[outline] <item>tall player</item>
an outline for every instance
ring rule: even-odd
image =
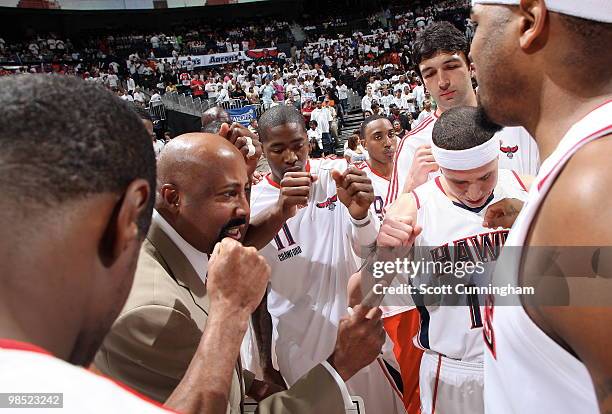
[[[251,213],[254,218],[276,204],[280,195],[300,198],[301,209],[282,226],[282,230],[261,252],[272,269],[267,307],[271,316],[276,357],[281,373],[289,385],[332,354],[339,324],[347,312],[347,288],[349,276],[357,270],[358,261],[354,254],[374,245],[379,227],[378,219],[370,207],[375,198],[372,184],[364,172],[355,167],[349,167],[346,160],[308,160],[308,140],[302,115],[290,106],[276,106],[265,112],[259,122],[259,134],[272,172],[251,190]],[[375,362],[355,375],[347,384],[350,393],[364,398],[366,412],[403,413],[403,407],[400,396],[384,367]]]
[[[444,112],[434,126],[432,152],[441,170],[441,175],[416,188],[409,194],[405,194],[389,209],[378,238],[378,246],[383,247],[406,246],[411,239],[420,248],[417,257],[428,261],[457,264],[458,262],[487,263],[487,269],[483,269],[464,284],[488,285],[487,271],[495,263],[508,233],[508,229],[490,229],[483,226],[483,218],[488,207],[504,199],[526,200],[527,191],[524,183],[516,172],[499,168],[499,142],[495,134],[500,128],[480,116],[476,107],[456,107]],[[443,303],[458,303],[464,306],[429,305],[417,307],[421,318],[420,329],[414,340],[415,345],[424,350],[419,375],[422,414],[438,412],[446,414],[484,413],[483,390],[483,362],[482,319],[478,299],[472,295],[457,302],[443,297]],[[431,278],[437,280],[438,274],[426,273],[417,276],[413,285],[417,286]],[[462,274],[454,273],[449,275],[451,285],[461,279]]]
[[[476,0],[472,10],[477,29],[472,48],[472,54],[480,87],[481,104],[493,121],[506,125],[522,125],[535,137],[545,162],[534,182],[529,198],[511,232],[507,245],[528,246],[612,246],[612,214],[609,191],[612,186],[612,172],[609,167],[612,150],[612,71],[610,48],[612,41],[612,8],[607,0],[581,2],[554,0]],[[612,409],[612,359],[609,351],[612,347],[612,311],[609,305],[612,292],[609,278],[595,277],[609,257],[608,249],[593,249],[600,251],[586,258],[572,257],[562,263],[561,272],[568,274],[565,262],[571,262],[573,274],[590,276],[588,282],[582,277],[557,277],[572,300],[581,297],[592,298],[586,307],[543,306],[524,297],[518,306],[488,306],[485,320],[487,335],[485,404],[489,413],[609,413]],[[528,264],[524,255],[512,261],[508,276],[520,285],[537,286],[542,279]],[[608,301],[598,303],[606,307],[596,307],[598,297]],[[568,201],[569,195],[580,202]]]
[[[427,89],[438,105],[438,109],[404,137],[398,146],[394,166],[394,170],[385,205],[391,204],[401,193],[410,191],[438,174],[438,166],[433,159],[431,151],[431,135],[435,122],[444,111],[457,106],[477,106],[476,94],[472,88],[470,64],[468,57],[468,42],[463,33],[448,22],[438,22],[431,25],[419,34],[414,46],[414,57],[417,64],[417,69]],[[511,169],[526,175],[535,175],[539,164],[539,158],[536,144],[523,128],[506,128],[498,133],[500,140],[500,168]]]

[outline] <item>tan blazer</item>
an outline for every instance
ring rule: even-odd
[[[134,283],[124,308],[112,327],[95,359],[95,365],[103,373],[124,383],[143,394],[160,402],[164,402],[181,380],[196,350],[206,323],[209,304],[205,285],[184,255],[159,226],[154,221],[141,249]],[[339,387],[324,366],[318,365],[297,382],[290,390],[270,396],[259,404],[259,413],[345,413],[344,404]],[[229,397],[228,413],[241,414],[245,391],[249,389],[254,376],[248,371],[243,371],[237,361]]]

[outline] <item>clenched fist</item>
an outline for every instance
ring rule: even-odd
[[[365,172],[351,165],[343,174],[334,169],[331,173],[332,177],[336,183],[338,198],[348,209],[351,216],[357,220],[363,219],[367,216],[369,207],[374,201],[375,197],[373,187],[371,181],[367,176]]]
[[[405,188],[404,192],[410,191],[427,182],[429,173],[436,172],[439,168],[432,154],[431,147],[430,145],[423,145],[418,148],[414,156],[409,172],[409,176],[406,184],[411,188]]]
[[[305,206],[307,205],[311,189],[311,184],[317,180],[317,176],[308,172],[286,172],[280,183],[280,194],[278,202],[278,206],[281,211],[285,221],[294,216],[297,212],[298,207]]]
[[[385,341],[385,333],[381,319],[382,311],[378,308],[371,308],[361,305],[357,305],[353,310],[353,314],[349,317],[342,318],[339,323],[337,339],[334,350],[328,361],[345,381],[349,379],[361,369],[373,362],[380,353],[382,347]]]
[[[386,216],[381,226],[377,239],[377,247],[411,247],[413,244],[417,236],[421,233],[422,229],[414,220],[412,217],[396,217]]]
[[[259,255],[255,247],[245,247],[237,241],[229,238],[225,238],[216,245],[209,262],[207,282],[207,287],[210,299],[210,307],[215,310],[230,313],[240,313],[244,315],[250,315],[261,302],[270,276],[270,268],[263,257]]]
[[[483,222],[483,227],[493,228],[494,229],[499,227],[506,228],[511,228],[522,208],[524,203],[518,199],[510,198],[505,198],[487,207]]]

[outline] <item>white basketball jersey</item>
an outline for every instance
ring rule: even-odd
[[[94,374],[83,368],[72,365],[53,356],[44,350],[33,345],[12,340],[0,339],[0,389],[2,393],[63,393],[62,406],[57,412],[78,414],[87,413],[139,413],[160,414],[173,412],[151,403],[134,393],[107,378]],[[30,405],[31,411],[27,408],[15,406],[15,412],[47,412]],[[60,402],[53,396],[45,401],[52,404]],[[50,408],[50,412],[56,411]],[[48,407],[53,408],[53,404]],[[12,412],[9,407],[8,412]]]
[[[599,413],[598,403],[590,376],[584,364],[555,342],[534,323],[521,306],[492,306],[488,303],[485,310],[485,341],[488,349],[485,353],[485,412],[496,414],[576,413],[587,414]],[[531,187],[528,200],[516,221],[507,241],[507,246],[523,246],[534,218],[543,200],[566,163],[582,146],[612,132],[612,101],[609,100],[586,116],[567,132],[554,151],[542,165],[538,175]],[[517,283],[519,275],[520,260],[508,253],[499,258],[506,270],[503,275],[508,275]],[[495,278],[503,276],[495,274]]]
[[[431,145],[433,127],[438,117],[436,111],[426,118],[416,127],[405,135],[398,144],[394,160],[394,166],[392,175],[387,194],[385,205],[390,205],[402,192],[415,154],[418,148],[423,145]]]
[[[331,170],[345,171],[348,165],[345,160],[311,159],[306,169],[319,177],[312,185],[308,206],[298,210],[297,214],[287,221],[275,238],[260,251],[271,267],[270,290],[267,299],[273,326],[273,338],[278,366],[284,378],[291,386],[303,375],[330,356],[334,348],[340,318],[348,314],[348,279],[358,269],[359,261],[352,250],[351,239],[352,224],[348,210],[338,199],[335,182],[331,177]],[[366,412],[403,412],[403,405],[382,371],[376,361],[347,381],[349,393],[363,397],[366,405]],[[269,175],[251,189],[251,214],[252,218],[276,204],[279,196],[279,187]]]
[[[520,127],[505,127],[494,136],[500,140],[499,168],[513,170],[522,175],[529,175],[533,176],[537,175],[540,164],[539,151],[536,142],[524,128]]]
[[[498,182],[488,203],[477,213],[455,203],[445,194],[439,176],[416,188],[413,192],[418,208],[417,223],[422,226],[422,232],[415,241],[415,245],[426,247],[421,253],[429,255],[423,259],[442,263],[464,261],[487,263],[487,274],[484,273],[478,277],[483,281],[488,279],[492,265],[496,260],[508,234],[508,229],[492,229],[483,227],[482,222],[487,207],[505,198],[513,198],[526,201],[527,192],[517,173],[509,170],[499,170]],[[482,321],[478,299],[471,297],[472,306],[417,306],[421,316],[420,330],[414,341],[417,347],[431,350],[451,358],[468,362],[479,362],[483,359],[482,329]],[[413,280],[413,285],[418,283],[418,277]]]
[[[539,167],[539,153],[536,143],[526,130],[521,127],[507,127],[498,132],[495,136],[500,139],[500,145],[499,168],[513,170],[522,175],[536,175]],[[390,205],[402,193],[413,159],[418,148],[423,145],[431,145],[433,128],[438,117],[437,111],[428,117],[413,130],[406,134],[399,144],[397,150],[394,162],[394,166],[385,206]],[[429,173],[429,181],[439,176],[439,172]]]
[[[366,162],[355,164],[355,166],[366,173],[367,177],[371,180],[375,196],[375,200],[371,207],[372,211],[376,214],[382,223],[384,213],[383,212],[384,204],[389,186],[390,180],[384,177],[378,172],[372,169],[370,163]]]

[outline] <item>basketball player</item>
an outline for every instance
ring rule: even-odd
[[[488,285],[486,272],[496,261],[509,229],[490,229],[483,226],[483,216],[489,206],[503,199],[526,200],[527,188],[516,172],[499,168],[499,141],[494,135],[500,128],[480,116],[477,107],[454,107],[443,113],[434,126],[432,152],[441,170],[441,175],[416,188],[410,193],[402,195],[389,209],[378,238],[378,247],[406,246],[413,238],[415,246],[420,246],[418,258],[436,262],[457,264],[467,262],[487,264],[487,268],[473,275],[465,284]],[[459,302],[462,306],[437,305],[417,306],[421,319],[420,329],[414,340],[415,345],[424,350],[420,368],[420,385],[421,409],[423,414],[438,412],[448,414],[483,413],[483,361],[482,320],[478,299],[472,296]],[[413,285],[444,277],[437,272],[426,271],[413,280]],[[452,272],[449,279],[456,284],[464,275]],[[442,303],[458,303],[442,297]]]
[[[426,87],[438,105],[438,109],[407,134],[399,143],[394,164],[394,170],[385,205],[389,205],[403,192],[408,192],[440,173],[431,153],[431,134],[435,122],[444,111],[457,106],[477,106],[477,98],[472,86],[468,53],[469,45],[464,35],[449,22],[435,22],[418,34],[414,47],[414,55],[418,71]],[[500,140],[500,168],[511,169],[523,175],[535,175],[539,164],[538,151],[534,141],[523,128],[506,128],[498,133]]]
[[[367,177],[371,180],[374,191],[375,198],[372,207],[381,222],[383,218],[383,208],[392,171],[393,165],[393,160],[397,146],[397,137],[394,129],[389,119],[381,115],[372,115],[364,120],[360,127],[360,137],[365,140],[365,149],[368,151],[369,157],[368,161],[362,162],[355,166],[366,173]]]
[[[544,160],[526,203],[513,227],[506,246],[612,246],[612,211],[610,207],[612,136],[612,72],[610,49],[612,42],[612,9],[608,0],[594,0],[586,2],[554,0],[477,0],[473,2],[472,17],[478,28],[472,46],[472,55],[480,87],[479,93],[482,106],[492,120],[503,125],[522,125],[535,137]],[[563,274],[569,274],[566,262],[571,262],[571,273],[589,276],[590,283],[583,277],[556,277],[574,304],[579,296],[593,299],[587,306],[545,306],[536,298],[543,292],[538,288],[542,277],[530,267],[523,247],[522,255],[511,261],[505,275],[499,275],[500,265],[493,278],[508,277],[517,285],[537,287],[535,298],[521,297],[516,306],[498,306],[499,298],[487,304],[485,315],[485,338],[488,349],[485,353],[486,386],[485,401],[487,413],[609,413],[612,409],[612,333],[611,288],[608,274],[600,272],[602,265],[610,259],[607,248],[585,258],[571,257],[557,264]]]
[[[403,399],[406,410],[410,414],[417,413],[420,407],[420,401],[418,391],[418,376],[414,375],[419,366],[422,352],[404,338],[411,338],[416,334],[418,327],[418,318],[406,318],[404,313],[411,310],[416,311],[412,305],[406,306],[400,306],[395,299],[390,306],[381,306],[384,326],[390,341],[383,348],[383,358],[400,373],[403,387]],[[375,198],[372,208],[382,222],[383,216],[383,207],[393,166],[393,160],[398,140],[393,127],[389,119],[380,115],[372,115],[364,120],[360,127],[360,137],[365,140],[365,146],[370,155],[369,160],[356,166],[365,172],[372,182]],[[361,302],[362,298],[360,286],[361,282],[360,273],[356,273],[351,276],[349,283],[349,298],[350,306],[354,307]],[[399,365],[394,365],[395,360]]]
[[[296,214],[287,221],[274,239],[260,251],[273,270],[266,305],[271,316],[275,349],[279,370],[289,385],[321,361],[327,359],[332,352],[340,318],[347,313],[347,288],[349,276],[356,271],[359,263],[353,252],[360,254],[365,247],[374,245],[378,232],[379,222],[371,207],[374,197],[372,185],[365,172],[349,166],[345,160],[308,160],[308,140],[301,113],[290,106],[276,106],[265,112],[259,122],[259,134],[272,172],[261,182],[253,187],[251,195],[251,212],[253,219],[276,204],[281,194],[302,198],[301,205]],[[366,412],[403,413],[403,408],[399,393],[387,377],[388,371],[376,361],[355,375],[347,384],[350,393],[364,398]],[[257,345],[269,349],[270,335],[264,335]]]

